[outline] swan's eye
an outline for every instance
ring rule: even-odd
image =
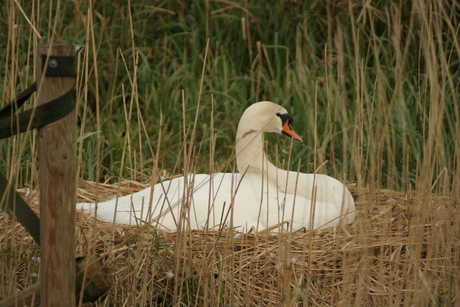
[[[294,120],[292,116],[287,113],[284,114],[276,113],[277,116],[281,118],[283,126],[287,121],[290,124],[292,124]]]

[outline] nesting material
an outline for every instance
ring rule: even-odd
[[[451,198],[413,192],[402,193],[388,190],[370,191],[366,189],[349,188],[357,196],[357,220],[352,224],[316,231],[299,231],[292,233],[271,234],[267,232],[243,234],[229,229],[220,229],[193,231],[187,230],[171,233],[159,232],[150,226],[126,227],[101,222],[81,212],[77,213],[77,255],[100,253],[113,272],[115,285],[103,302],[95,303],[95,307],[105,304],[170,306],[180,304],[190,306],[409,306],[445,305],[460,305],[460,231],[458,226],[459,214],[458,204]],[[6,285],[13,282],[20,288],[32,284],[29,272],[37,269],[38,265],[24,265],[37,251],[23,229],[1,213],[0,223],[7,226],[0,229],[0,239],[3,247],[12,243],[18,251],[16,261],[7,262],[0,258],[2,274],[9,279],[0,284],[2,296],[13,290]],[[98,185],[80,180],[78,196],[83,201],[107,199],[116,195],[126,195],[150,185],[128,181],[115,185]],[[3,273],[16,269],[14,277]]]

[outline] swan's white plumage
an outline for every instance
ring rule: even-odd
[[[287,114],[286,110],[280,106],[270,102],[260,102],[252,105],[244,112],[238,127],[236,145],[237,164],[240,173],[192,174],[166,181],[136,193],[96,204],[86,203],[77,203],[77,208],[96,213],[99,219],[120,224],[133,224],[150,223],[158,228],[172,231],[177,230],[180,221],[182,228],[200,229],[221,226],[233,227],[243,231],[251,229],[261,230],[287,221],[289,231],[304,227],[308,229],[333,226],[341,223],[352,223],[355,217],[355,208],[353,199],[347,188],[339,181],[326,175],[300,173],[279,169],[269,162],[263,149],[263,132],[283,132],[283,122],[278,114]]]

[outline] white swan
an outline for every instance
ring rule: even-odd
[[[303,141],[291,128],[292,118],[283,107],[270,102],[260,102],[252,105],[244,112],[238,127],[236,145],[237,166],[240,173],[192,174],[159,183],[150,188],[132,194],[96,204],[92,203],[78,203],[77,208],[95,213],[99,219],[120,224],[131,224],[150,223],[160,229],[175,231],[178,227],[197,229],[227,226],[243,231],[247,231],[253,228],[257,231],[285,222],[289,230],[295,230],[303,227],[310,229],[334,226],[340,223],[352,223],[355,217],[355,207],[353,199],[347,188],[337,180],[326,175],[297,173],[276,168],[268,159],[263,149],[263,132],[274,132],[284,134],[298,142]]]

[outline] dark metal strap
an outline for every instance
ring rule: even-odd
[[[70,113],[74,109],[75,103],[75,91],[73,86],[72,89],[63,95],[45,104],[40,105],[35,108],[27,110],[17,114],[11,114],[14,107],[10,104],[0,111],[0,139],[6,138],[16,134],[24,132],[28,130],[39,128],[60,119]],[[18,97],[24,97],[27,95],[20,95],[24,93],[23,91]],[[5,114],[9,112],[10,116],[6,117]],[[26,91],[27,91],[31,88],[29,87]],[[8,110],[4,111],[6,107]],[[32,94],[31,92],[28,96]]]
[[[76,77],[77,73],[76,64],[76,56],[50,56],[42,55],[42,63],[47,64],[46,68],[43,68],[46,77]],[[7,105],[0,110],[0,121],[8,117],[12,117],[17,111],[24,103],[37,89],[36,82],[35,82],[26,89],[18,94],[16,98],[14,99]]]
[[[6,212],[22,224],[38,244],[40,244],[40,222],[38,216],[32,210],[25,202],[15,189],[10,185],[8,183],[5,177],[0,173],[0,209]]]
[[[35,82],[31,85],[25,90],[18,94],[16,98],[3,108],[0,111],[0,120],[13,116],[13,115],[36,90],[36,82]]]
[[[42,61],[43,65],[48,65],[42,68],[46,77],[77,77],[76,60],[77,58],[74,56],[52,56],[42,55]]]

